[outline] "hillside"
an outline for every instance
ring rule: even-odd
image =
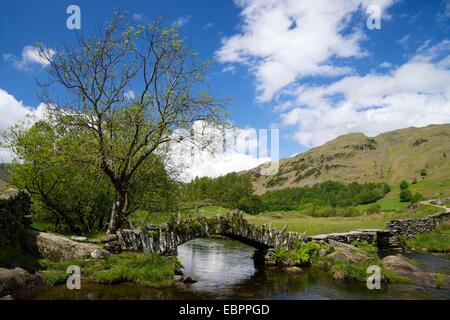
[[[396,184],[403,179],[410,181],[417,179],[420,185],[428,185],[435,190],[450,192],[450,124],[430,126],[419,128],[414,127],[387,132],[374,137],[368,137],[361,133],[354,133],[346,134],[308,151],[280,161],[280,169],[275,176],[264,176],[260,175],[261,166],[242,172],[251,176],[256,193],[260,194],[268,191],[291,187],[310,185],[328,180],[333,180],[346,183],[353,182],[386,182],[392,184]]]

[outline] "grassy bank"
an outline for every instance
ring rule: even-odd
[[[417,235],[415,239],[406,241],[407,246],[415,250],[424,250],[434,252],[450,252],[450,223],[445,223],[440,226],[433,232],[421,234]]]
[[[103,260],[80,260],[57,262],[53,262],[46,260],[41,260],[40,263],[44,269],[42,272],[43,276],[48,283],[52,285],[60,284],[65,282],[68,276],[66,272],[67,268],[72,265],[80,266],[82,277],[95,282],[107,284],[113,284],[123,282],[131,282],[155,288],[169,287],[174,284],[173,279],[175,269],[178,263],[175,258],[158,256],[158,255],[138,253],[123,253],[116,255],[112,255]]]

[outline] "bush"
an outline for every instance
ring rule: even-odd
[[[408,189],[405,189],[400,192],[400,197],[399,195],[400,202],[410,202],[412,198],[412,194],[411,193]]]
[[[420,175],[423,177],[427,176],[427,172],[426,169],[422,169],[420,172]]]
[[[252,195],[254,196],[250,196],[239,199],[238,208],[249,214],[256,214],[262,211],[263,211],[264,207],[259,197]]]
[[[310,264],[314,258],[318,257],[319,250],[322,248],[318,244],[312,241],[306,243],[299,241],[295,243],[294,248],[290,249],[283,247],[277,248],[272,251],[269,258],[278,264],[293,266],[305,266]],[[324,244],[323,248],[328,251],[328,246]]]
[[[407,189],[409,186],[410,185],[406,182],[408,181],[402,180],[400,184],[400,189],[403,190]]]

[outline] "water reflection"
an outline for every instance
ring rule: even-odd
[[[178,254],[183,263],[185,276],[190,276],[199,282],[191,284],[178,283],[175,287],[164,289],[153,289],[130,283],[109,286],[84,282],[81,290],[67,290],[66,286],[58,286],[50,289],[35,298],[40,299],[170,299],[450,299],[450,290],[426,288],[410,285],[394,285],[382,284],[382,290],[368,290],[364,283],[352,283],[335,281],[325,272],[317,269],[305,268],[303,274],[295,275],[276,268],[263,268],[256,266],[253,257],[255,249],[236,241],[220,239],[195,239],[183,245],[178,248]],[[450,260],[438,256],[418,255],[413,257],[421,262],[424,269],[428,271],[442,272],[450,267]]]
[[[185,276],[189,276],[198,281],[189,287],[190,290],[211,293],[220,297],[228,296],[233,293],[233,287],[237,284],[250,279],[254,274],[256,270],[252,257],[255,250],[248,246],[235,241],[220,239],[208,240],[210,239],[195,239],[183,245],[178,248],[178,256],[184,266],[183,272]]]

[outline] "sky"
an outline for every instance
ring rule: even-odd
[[[210,0],[84,1],[44,0],[40,1],[2,0],[0,6],[0,131],[23,118],[29,112],[40,113],[42,108],[35,81],[46,78],[45,64],[30,47],[38,41],[53,49],[74,41],[78,32],[89,34],[110,18],[114,9],[128,12],[130,19],[137,24],[148,22],[160,16],[167,25],[178,25],[181,35],[189,41],[202,59],[214,61],[205,78],[212,92],[218,98],[231,100],[227,107],[231,117],[247,141],[260,140],[252,134],[262,129],[279,131],[279,151],[271,157],[288,157],[316,146],[345,133],[362,132],[370,136],[400,128],[450,122],[450,0],[425,1],[419,0],[350,0],[346,1],[326,0],[315,1],[293,0]],[[188,176],[203,175],[217,176],[228,172],[250,168],[271,159],[264,155],[233,150],[218,158],[202,154],[201,160],[190,164]],[[69,16],[66,12],[68,5],[77,5],[81,12],[81,30],[69,30],[65,23]],[[4,148],[0,153],[0,160],[7,161],[12,157]],[[379,28],[369,28],[376,20],[380,12]]]

